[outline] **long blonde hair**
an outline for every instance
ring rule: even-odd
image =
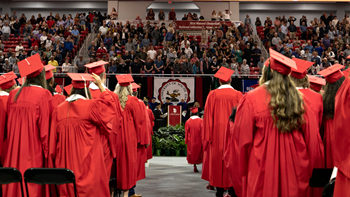
[[[279,132],[284,133],[290,133],[301,128],[301,126],[304,122],[303,116],[305,112],[304,103],[301,93],[297,90],[295,85],[291,79],[289,75],[283,75],[275,71],[274,71],[270,80],[269,84],[266,85],[267,91],[271,94],[271,99],[269,104],[271,112],[271,115],[277,128]]]
[[[118,95],[120,103],[123,109],[125,108],[126,104],[126,103],[128,100],[128,95],[131,95],[132,93],[132,87],[131,85],[127,86],[120,86],[118,83],[117,85],[114,92],[115,93]]]

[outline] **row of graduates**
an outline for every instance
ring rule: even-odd
[[[349,70],[342,72],[344,66],[337,64],[318,73],[326,79],[306,75],[307,71],[313,63],[297,59],[290,59],[270,49],[270,57],[265,63],[262,76],[259,81],[259,85],[253,90],[244,95],[230,86],[232,71],[224,68],[220,69],[215,76],[220,79],[221,86],[217,89],[210,92],[205,106],[203,122],[195,113],[186,123],[186,142],[188,146],[188,162],[192,164],[203,163],[202,172],[202,179],[209,181],[209,187],[216,187],[216,197],[222,197],[227,189],[230,196],[247,197],[287,197],[294,196],[303,197],[307,196],[314,197],[321,197],[323,188],[309,188],[309,182],[314,168],[338,168],[334,196],[350,196],[350,159],[348,155],[350,140],[346,125],[346,120],[350,120],[349,103],[350,91]],[[325,91],[320,90],[325,85]]]
[[[44,67],[38,55],[34,55],[18,63],[21,76],[19,80],[23,85],[16,89],[16,75],[10,73],[0,76],[0,160],[3,167],[15,167],[22,172],[30,168],[40,168],[44,167],[59,168],[68,168],[75,173],[78,196],[98,196],[105,197],[110,196],[109,181],[112,171],[117,171],[117,187],[124,191],[124,196],[128,196],[128,190],[135,186],[137,181],[145,178],[145,162],[152,157],[151,138],[154,118],[151,110],[147,108],[143,101],[132,95],[133,91],[131,75],[117,75],[118,83],[114,92],[110,91],[103,83],[106,78],[103,61],[85,65],[93,75],[85,74],[67,73],[72,80],[72,84],[64,88],[69,95],[68,99],[56,92],[54,86],[53,67],[49,65]],[[38,197],[49,196],[50,190],[46,187],[28,183],[30,196]],[[22,196],[19,184],[2,185],[3,197]],[[60,196],[74,196],[74,189],[72,184],[58,186]],[[112,169],[113,157],[117,161]],[[135,92],[138,87],[134,87]]]

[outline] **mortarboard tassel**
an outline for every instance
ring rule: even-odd
[[[80,75],[84,81],[84,88],[86,96],[88,100],[90,99],[87,91],[86,81],[84,77]]]

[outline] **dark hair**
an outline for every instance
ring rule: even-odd
[[[345,79],[344,75],[343,77],[340,78],[340,79],[333,83],[327,83],[326,88],[325,86],[325,91],[323,95],[323,116],[327,118],[332,119],[334,118],[335,98],[337,92],[340,87]]]
[[[21,87],[16,94],[14,98],[14,102],[16,102],[21,92],[24,87],[29,87],[31,85],[38,85],[44,88],[45,89],[47,89],[46,77],[45,76],[46,72],[45,69],[42,69],[41,73],[38,75],[32,78],[29,78],[27,77],[24,83]]]
[[[229,121],[235,122],[235,118],[237,109],[238,108],[234,107],[232,108],[232,112],[229,118],[231,120]]]
[[[91,96],[90,90],[88,87],[87,90],[88,97],[86,95],[84,87],[83,89],[75,89],[73,86],[69,95],[78,94],[85,97],[85,98],[91,98],[89,99],[93,98]]]
[[[47,85],[47,89],[49,90],[52,95],[54,95],[55,90],[54,89],[50,84],[51,82],[54,78],[54,77],[51,78],[46,80]]]

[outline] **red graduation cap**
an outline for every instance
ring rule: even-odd
[[[44,67],[41,61],[39,53],[29,57],[19,62],[18,63],[18,67],[22,78],[26,76],[30,78],[34,78],[35,77],[41,73]]]
[[[58,84],[55,89],[56,92],[60,94],[62,94],[62,90],[60,86]]]
[[[270,62],[270,58],[269,58],[265,61],[264,66],[269,67]]]
[[[219,79],[221,79],[219,80],[225,83],[229,82],[229,79],[230,81],[232,74],[235,72],[232,70],[222,66],[216,73],[214,76],[215,77]]]
[[[121,86],[129,86],[131,82],[135,82],[134,81],[131,75],[129,74],[125,74],[121,75],[116,75],[117,81],[118,79],[118,84]]]
[[[198,108],[197,107],[193,107],[192,109],[191,107],[191,113],[194,114],[198,112]]]
[[[68,73],[68,75],[72,80],[72,82],[73,88],[78,89],[82,89],[88,85],[86,85],[89,81],[93,81],[95,80],[90,74],[82,73]]]
[[[73,86],[72,84],[65,86],[64,89],[69,96],[70,94],[71,90]]]
[[[336,82],[339,79],[344,76],[342,72],[341,71],[345,66],[338,64],[334,64],[336,65],[331,66],[326,69],[322,70],[323,71],[318,72],[318,74],[324,76],[327,82],[332,83]]]
[[[350,55],[346,57],[346,59],[350,59]]]
[[[350,68],[349,68],[343,71],[343,73],[345,78],[348,78],[350,73]]]
[[[291,59],[277,52],[270,48],[269,53],[270,51],[270,67],[271,69],[276,71],[283,75],[288,75],[291,71],[292,67],[293,69],[297,69],[296,62]]]
[[[25,78],[19,78],[17,79],[20,85],[23,85],[24,81],[25,83]]]
[[[57,69],[55,67],[49,64],[49,65],[44,66],[46,73],[46,80],[51,79],[53,76],[53,71],[51,70]]]
[[[309,68],[315,63],[308,61],[303,60],[296,58],[291,59],[297,64],[297,69],[292,68],[291,76],[297,79],[302,79],[306,76],[308,68]]]
[[[9,89],[10,88],[17,83],[16,82],[15,80],[17,77],[15,73],[11,71],[11,72],[5,74],[0,76],[0,88],[3,90]]]
[[[104,71],[105,73],[105,69],[104,65],[107,64],[108,64],[108,62],[100,60],[101,61],[90,63],[91,64],[86,64],[85,67],[87,67],[89,69],[89,73],[92,73],[90,74],[95,73],[97,75],[99,75],[103,73]]]
[[[326,85],[326,81],[322,78],[321,77],[317,77],[309,75],[308,74],[308,78],[310,83],[310,88],[316,91],[317,92],[319,92],[324,84],[325,85]]]
[[[142,87],[141,86],[133,82],[132,84],[131,82],[133,92],[136,92],[138,88]]]

